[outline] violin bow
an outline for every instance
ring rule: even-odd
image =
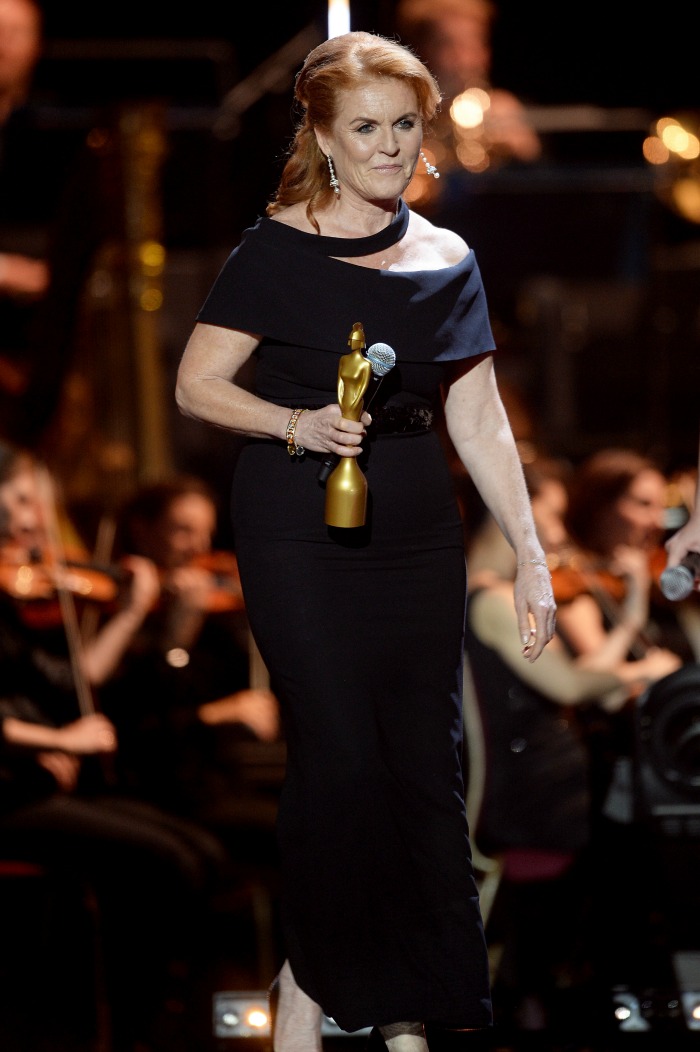
[[[96,709],[93,693],[84,673],[82,663],[83,643],[79,627],[74,596],[64,584],[58,572],[55,583],[69,654],[72,673],[77,695],[80,714],[87,715],[95,713]],[[59,528],[56,497],[54,484],[46,467],[38,464],[35,468],[38,494],[44,519],[44,525],[50,565],[59,570],[66,570],[67,563]]]

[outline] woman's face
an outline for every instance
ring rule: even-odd
[[[538,536],[546,552],[557,552],[567,543],[568,536],[564,522],[567,505],[567,491],[563,483],[556,479],[547,479],[541,485],[531,501]]]
[[[338,113],[329,133],[316,130],[319,146],[325,155],[331,155],[342,194],[374,202],[390,201],[399,197],[410,182],[419,156],[422,139],[422,123],[416,93],[410,85],[396,78],[374,78],[357,87],[343,93]]]
[[[45,534],[36,477],[32,469],[23,469],[0,485],[0,540],[18,544],[27,551],[42,547],[45,538]]]
[[[210,551],[216,524],[216,509],[206,497],[196,493],[183,495],[173,500],[161,521],[155,537],[157,552],[155,556],[157,562],[165,568],[172,569],[185,565],[198,556]]]
[[[662,474],[652,469],[645,469],[634,478],[625,492],[614,505],[614,513],[611,523],[611,541],[616,537],[615,543],[648,550],[657,547],[662,540],[666,505],[666,481]]]

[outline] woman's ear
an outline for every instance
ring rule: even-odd
[[[315,126],[313,130],[320,150],[326,158],[328,157],[330,150],[329,151],[328,141],[322,130]]]

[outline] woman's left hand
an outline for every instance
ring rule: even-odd
[[[556,608],[549,570],[545,563],[527,561],[518,566],[515,582],[515,606],[523,648],[523,657],[532,663],[538,658],[554,634],[556,625]]]

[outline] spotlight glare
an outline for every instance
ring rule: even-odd
[[[672,153],[680,154],[687,149],[689,137],[687,131],[680,125],[674,124],[666,127],[663,131],[661,138],[664,143]]]
[[[682,992],[681,995],[682,1007],[687,1029],[696,1033],[700,1030],[700,996],[697,990]]]
[[[647,1031],[651,1028],[649,1022],[644,1018],[643,1007],[638,996],[626,989],[621,988],[614,991],[613,998],[613,1014],[621,1032],[636,1032]]]
[[[450,114],[455,124],[464,129],[474,129],[483,124],[484,114],[490,102],[487,94],[480,89],[468,89],[454,99],[450,109]]]
[[[328,7],[328,39],[350,32],[350,19],[349,0],[329,0]]]
[[[268,1014],[260,1008],[252,1008],[246,1015],[246,1021],[249,1026],[256,1029],[261,1029],[268,1026],[269,1023]]]
[[[648,163],[656,165],[662,165],[668,162],[670,155],[669,151],[661,139],[655,136],[649,136],[643,141],[642,152],[644,157]]]

